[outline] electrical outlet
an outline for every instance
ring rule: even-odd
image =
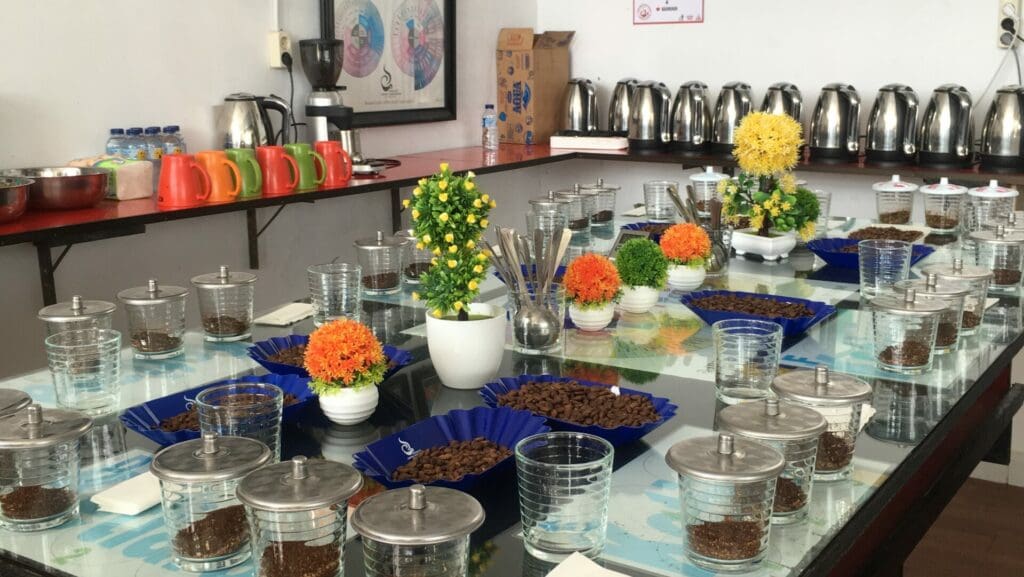
[[[276,68],[280,69],[285,67],[282,61],[282,55],[287,52],[291,54],[291,37],[285,32],[279,30],[268,34],[267,41],[267,53],[268,63],[271,68]]]
[[[998,0],[997,41],[999,47],[1005,49],[1009,48],[1015,44],[1016,36],[1020,32],[1021,15],[1021,9],[1020,0]]]

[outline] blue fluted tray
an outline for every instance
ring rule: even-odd
[[[555,418],[537,415],[546,419],[553,430],[580,432],[594,435],[603,438],[615,446],[623,445],[636,441],[655,429],[674,416],[679,408],[668,399],[654,396],[649,393],[620,387],[619,392],[624,395],[639,395],[649,398],[661,418],[657,421],[639,426],[622,426],[611,429],[594,425],[589,426],[581,425]],[[609,388],[606,384],[550,375],[531,375],[525,374],[518,377],[506,377],[485,385],[480,394],[486,404],[492,407],[498,407],[498,397],[511,391],[520,389],[525,384],[531,382],[575,382],[582,385]]]
[[[254,375],[214,382],[160,398],[129,408],[119,418],[125,426],[163,447],[199,437],[199,430],[167,432],[160,429],[160,424],[163,420],[186,411],[192,404],[198,393],[207,388],[225,384],[248,383],[267,383],[277,385],[284,393],[293,395],[299,399],[296,403],[282,409],[282,422],[296,421],[304,408],[315,397],[308,387],[309,378],[296,375]]]
[[[304,367],[298,367],[269,360],[268,357],[281,351],[299,345],[306,345],[309,339],[308,335],[293,335],[285,337],[275,337],[268,340],[257,342],[248,348],[248,355],[271,373],[281,375],[296,375],[304,377],[310,376]],[[383,345],[384,356],[388,359],[389,366],[384,378],[387,379],[400,369],[412,362],[412,354],[407,351],[388,345]]]
[[[799,335],[836,313],[836,308],[823,302],[796,298],[736,291],[707,290],[693,292],[683,295],[680,300],[686,306],[705,322],[709,325],[722,320],[733,319],[745,319],[773,321],[783,326],[783,334],[787,337]],[[692,304],[693,300],[716,295],[733,295],[745,297],[749,296],[773,301],[804,304],[813,312],[813,316],[794,319],[753,315],[744,313],[728,311],[714,311],[705,309]]]
[[[421,421],[401,431],[368,445],[365,450],[354,455],[354,467],[388,488],[395,488],[413,485],[414,481],[394,481],[391,476],[397,468],[407,463],[420,450],[446,445],[452,440],[467,441],[480,437],[487,439],[512,451],[520,440],[532,435],[549,431],[544,419],[529,412],[502,408],[477,407],[469,410],[456,410]],[[515,456],[510,456],[483,473],[467,475],[457,481],[438,481],[428,484],[467,491],[483,480],[513,466]]]
[[[847,246],[856,245],[859,241],[855,239],[841,238],[822,238],[807,242],[807,248],[831,266],[859,270],[859,253],[844,253],[839,251]],[[927,256],[934,252],[934,247],[922,244],[912,244],[911,267]]]
[[[667,224],[671,225],[672,223],[645,221],[644,222],[632,223],[624,225],[619,228],[623,229],[637,231],[641,231],[645,226],[652,225],[662,225]],[[660,233],[649,233],[648,238],[654,242],[659,243],[661,235]]]

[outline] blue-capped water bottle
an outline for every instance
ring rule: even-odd
[[[127,136],[123,148],[124,152],[123,157],[134,160],[146,160],[147,156],[145,139],[143,135],[143,129],[140,127],[132,127],[127,130]]]
[[[106,143],[105,151],[106,155],[124,156],[125,132],[123,128],[110,128],[110,135]]]
[[[486,104],[482,118],[482,145],[485,150],[497,150],[499,146],[499,140],[497,124],[497,118],[494,104]]]
[[[187,149],[183,138],[181,135],[179,125],[169,125],[163,127],[163,132],[161,137],[163,145],[163,154],[179,154],[186,153]]]

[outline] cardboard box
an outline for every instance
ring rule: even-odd
[[[547,142],[552,134],[560,130],[564,95],[570,76],[570,63],[569,46],[574,35],[573,31],[550,31],[535,35],[531,28],[505,28],[500,31],[496,53],[497,71],[497,99],[496,108],[500,141],[504,143],[530,144]]]

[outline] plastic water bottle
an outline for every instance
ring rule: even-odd
[[[161,139],[163,144],[163,154],[180,154],[186,152],[186,147],[183,139],[180,133],[180,129],[178,125],[170,125],[163,127]]]
[[[163,155],[163,143],[160,135],[161,131],[160,126],[151,126],[146,128],[144,132],[145,136],[144,140],[146,151],[146,159],[155,163],[159,162]]]
[[[107,155],[124,156],[125,133],[124,129],[118,128],[112,128],[110,131],[110,135],[106,143],[105,151]]]
[[[146,160],[147,156],[145,139],[143,135],[143,129],[140,127],[132,127],[127,130],[127,136],[123,148],[125,158],[136,160]]]
[[[497,124],[497,117],[495,112],[495,108],[493,104],[485,104],[484,111],[482,118],[482,145],[485,150],[497,150],[499,146],[499,138]]]

